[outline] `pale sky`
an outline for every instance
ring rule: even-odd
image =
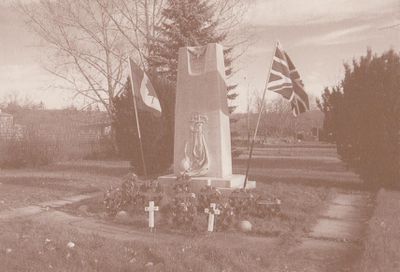
[[[238,111],[246,111],[246,90],[250,88],[251,92],[255,90],[261,94],[266,78],[271,59],[272,50],[276,40],[280,41],[283,47],[291,57],[301,75],[308,93],[313,96],[319,96],[325,86],[331,86],[339,83],[343,76],[343,63],[365,54],[368,47],[379,54],[391,48],[400,51],[400,27],[386,28],[400,23],[400,0],[253,0],[244,20],[244,30],[252,37],[250,45],[241,58],[236,62],[235,67],[238,71],[234,79],[239,85],[240,95],[235,103],[240,105]],[[0,1],[0,99],[6,95],[17,91],[21,97],[28,96],[36,101],[43,101],[48,108],[61,108],[72,104],[72,95],[55,90],[49,86],[55,81],[48,73],[41,68],[40,59],[45,53],[43,48],[35,47],[38,43],[34,36],[26,30],[21,18],[4,5],[6,1]],[[267,99],[272,99],[275,95],[269,95]]]

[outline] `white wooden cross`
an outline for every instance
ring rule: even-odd
[[[147,207],[145,207],[145,211],[148,212],[149,212],[149,228],[152,229],[154,228],[154,212],[159,210],[159,208],[158,206],[154,206],[154,201],[149,201],[149,206]]]
[[[205,213],[209,214],[208,221],[208,230],[209,232],[213,232],[214,227],[215,215],[219,215],[220,214],[220,210],[217,208],[215,203],[211,203],[210,205],[210,209],[206,208],[205,211]]]

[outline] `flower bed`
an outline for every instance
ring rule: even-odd
[[[72,213],[88,216],[94,216],[109,221],[120,223],[119,211],[124,217],[123,224],[129,224],[136,228],[146,230],[148,225],[148,215],[144,210],[151,200],[160,208],[155,215],[155,227],[157,231],[186,233],[207,232],[208,214],[204,213],[205,208],[209,208],[211,203],[215,203],[220,212],[216,217],[215,231],[236,231],[239,223],[245,220],[250,222],[252,226],[252,235],[277,236],[296,232],[300,235],[308,231],[309,227],[315,220],[317,213],[331,193],[330,189],[278,183],[270,184],[258,184],[258,189],[245,191],[240,190],[234,191],[229,194],[221,194],[215,188],[205,187],[199,192],[195,193],[191,191],[188,180],[182,180],[175,183],[172,193],[166,194],[156,181],[141,181],[131,174],[124,178],[123,183],[117,188],[111,188],[106,191],[104,198],[86,200],[76,204],[66,206],[64,209]]]

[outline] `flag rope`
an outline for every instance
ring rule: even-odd
[[[247,185],[249,170],[250,170],[251,162],[254,146],[255,141],[257,134],[261,118],[262,113],[264,109],[265,103],[264,104],[266,93],[268,89],[268,85],[272,68],[273,63],[277,48],[279,44],[279,41],[277,41],[274,48],[269,70],[266,82],[263,93],[261,104],[261,108],[258,117],[254,133],[250,147],[249,156],[249,157],[247,161],[247,165],[243,189],[245,189]]]

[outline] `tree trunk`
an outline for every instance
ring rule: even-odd
[[[111,130],[110,132],[111,140],[113,151],[117,156],[118,154],[119,156],[120,152],[117,142],[116,125],[117,120],[116,119],[116,114],[115,107],[111,98],[109,104],[109,109],[108,114],[111,121]]]

